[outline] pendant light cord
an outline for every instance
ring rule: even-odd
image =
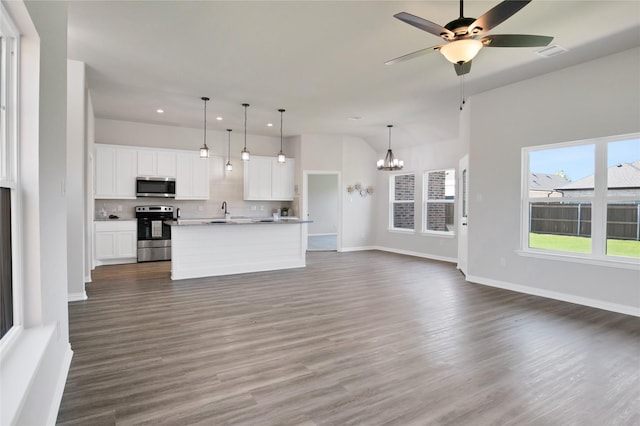
[[[227,129],[228,135],[228,150],[227,163],[230,163],[230,137],[232,129]]]
[[[204,102],[204,147],[207,147],[206,143],[206,139],[207,121],[207,116],[206,111],[208,98],[202,98]]]
[[[460,111],[462,111],[465,104],[466,103],[464,95],[464,74],[460,76],[460,108],[459,106]]]
[[[283,148],[283,114],[285,110],[284,109],[280,109],[281,119],[280,133],[281,135],[281,147],[280,152],[282,152]]]

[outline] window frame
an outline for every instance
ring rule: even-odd
[[[389,205],[388,209],[389,214],[388,231],[392,232],[409,233],[415,233],[415,219],[416,215],[415,194],[415,172],[403,172],[389,175]],[[413,204],[414,209],[413,212],[414,227],[412,229],[404,228],[398,228],[394,227],[394,204]],[[408,175],[414,175],[414,187],[412,200],[395,200],[395,179],[399,176],[405,176]]]
[[[2,69],[0,81],[0,119],[1,123],[0,142],[0,187],[7,188],[11,191],[11,231],[13,314],[13,325],[0,339],[0,353],[5,354],[8,348],[15,342],[23,327],[24,308],[23,303],[24,286],[22,272],[23,259],[22,228],[22,205],[20,173],[20,143],[18,127],[19,119],[19,92],[20,34],[4,5],[0,3],[1,10],[0,19],[0,31],[2,47],[0,54],[0,65]]]
[[[607,208],[609,203],[624,201],[637,201],[637,196],[609,196],[608,191],[608,158],[608,143],[640,138],[640,133],[617,135],[576,141],[525,147],[521,149],[521,201],[520,248],[517,252],[521,255],[533,257],[564,260],[597,265],[615,266],[625,268],[640,269],[640,263],[638,258],[611,255],[606,253],[607,239]],[[529,207],[531,202],[549,200],[545,197],[529,197],[529,153],[539,151],[578,146],[594,145],[594,190],[592,196],[573,196],[571,201],[591,202],[591,253],[580,253],[529,247],[529,225],[530,211]]]
[[[457,185],[457,169],[453,167],[451,168],[437,169],[424,171],[422,177],[422,218],[421,233],[425,235],[445,237],[455,237],[456,233],[455,231],[457,226],[456,213]],[[451,172],[454,180],[454,194],[452,199],[428,199],[428,177],[430,173],[434,173],[436,172]],[[427,229],[428,221],[428,204],[441,204],[439,203],[451,204],[453,207],[453,228],[449,231],[440,231]]]

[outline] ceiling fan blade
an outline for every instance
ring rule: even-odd
[[[399,62],[403,62],[407,60],[427,54],[438,50],[442,46],[438,45],[439,46],[433,46],[413,52],[396,58],[390,60],[385,62],[385,65],[392,65]]]
[[[457,75],[460,76],[466,74],[470,72],[471,68],[472,61],[469,61],[464,63],[458,64],[453,64]]]
[[[487,47],[538,47],[547,46],[554,38],[550,36],[530,35],[504,34],[506,35],[489,35],[481,38],[480,41]]]
[[[430,33],[440,37],[444,34],[448,34],[451,38],[455,36],[453,32],[435,23],[429,21],[417,16],[405,12],[401,12],[393,16],[396,18],[406,23],[422,30]]]
[[[468,28],[468,33],[473,35],[485,33],[506,20],[528,4],[532,0],[505,0],[488,11],[471,24]]]

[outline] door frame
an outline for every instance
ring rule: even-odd
[[[302,215],[301,219],[305,220],[309,220],[309,208],[308,203],[309,195],[308,191],[309,185],[309,175],[333,175],[337,176],[337,185],[336,189],[337,203],[337,223],[336,248],[339,253],[342,247],[342,230],[343,222],[342,207],[343,197],[340,196],[340,189],[342,185],[341,171],[330,171],[324,170],[320,171],[316,170],[303,170],[303,187],[302,210]],[[308,238],[308,226],[304,226],[303,237],[305,244],[305,251],[307,250]]]
[[[468,242],[469,196],[469,157],[468,154],[459,159],[458,178],[458,195],[457,199],[459,200],[457,211],[458,235],[458,244],[457,267],[466,277],[468,268]]]

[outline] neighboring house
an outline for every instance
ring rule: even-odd
[[[531,173],[529,177],[529,198],[538,197],[562,197],[562,193],[556,190],[569,182],[565,178],[559,175],[539,173]]]
[[[640,160],[633,163],[622,163],[608,168],[608,181],[609,195],[626,196],[640,196]],[[593,195],[594,189],[594,176],[591,175],[567,184],[563,186],[557,187],[557,190],[564,194],[565,197],[588,197]]]

